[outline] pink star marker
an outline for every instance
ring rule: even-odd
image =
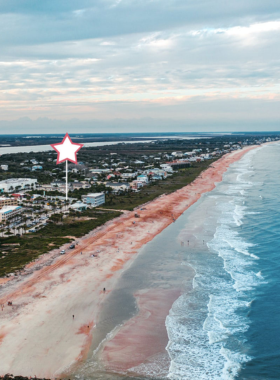
[[[51,144],[51,147],[58,153],[57,160],[57,164],[59,164],[65,161],[66,163],[66,201],[68,197],[68,161],[70,161],[73,163],[77,164],[77,153],[83,146],[83,144],[73,143],[67,132],[64,138],[61,143],[53,144]]]
[[[77,157],[76,153],[83,147],[83,144],[73,143],[67,132],[62,142],[57,144],[51,144],[51,147],[58,153],[57,160],[57,164],[59,164],[67,160],[72,162],[73,163],[77,164]]]

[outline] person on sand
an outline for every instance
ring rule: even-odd
[[[104,287],[103,290],[104,294],[106,290]]]
[[[74,315],[72,316],[73,318],[74,320]]]

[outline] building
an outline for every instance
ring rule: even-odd
[[[176,170],[184,168],[190,167],[190,161],[188,160],[176,160],[172,162],[171,162],[166,163],[174,170]]]
[[[8,169],[8,165],[2,164],[1,167],[2,170],[7,171]]]
[[[0,197],[0,209],[1,209],[6,206],[17,206],[18,204],[18,200],[15,198]]]
[[[100,206],[100,205],[105,203],[105,194],[103,193],[90,193],[85,196],[82,197],[84,203],[91,205],[92,207],[96,207]]]
[[[138,190],[143,187],[143,183],[144,182],[135,180],[131,182],[130,185],[131,189],[134,190]]]
[[[109,173],[112,171],[109,169],[100,169],[96,168],[98,169],[90,169],[90,172],[94,174],[104,174]]]
[[[38,170],[42,170],[44,168],[40,165],[35,165],[33,166],[32,167],[32,171]]]
[[[137,175],[137,171],[135,174],[135,172],[133,173],[123,173],[121,174],[121,178],[126,179],[131,179],[136,177]]]
[[[169,173],[173,173],[173,170],[171,166],[167,164],[161,164],[160,166],[164,171]]]
[[[115,193],[122,192],[130,189],[130,185],[127,183],[119,183],[121,182],[115,183],[108,183],[110,182],[106,183],[106,187],[108,187],[112,188],[114,194]]]
[[[149,181],[148,177],[145,175],[140,175],[138,176],[137,177],[137,181],[142,181],[140,182],[148,183]]]
[[[15,190],[21,190],[25,189],[26,190],[32,188],[36,188],[37,184],[37,179],[25,178],[12,178],[14,179],[9,179],[1,181],[0,182],[0,192],[12,192]]]
[[[86,210],[87,209],[87,205],[84,203],[80,201],[77,201],[77,202],[71,205],[70,204],[70,208],[74,210],[74,211],[78,211],[81,212]]]
[[[172,151],[171,156],[176,157],[183,157],[183,152],[179,151],[177,152],[173,152]]]
[[[151,169],[144,172],[144,174],[148,175],[149,176],[157,176],[162,177],[159,179],[165,179],[167,176],[167,172],[165,170],[156,168],[155,169]]]
[[[25,194],[23,193],[14,193],[11,195],[15,198],[13,199],[19,200],[23,199],[25,196]]]
[[[20,206],[4,206],[0,211],[0,222],[3,222],[13,217],[22,212],[22,207]]]

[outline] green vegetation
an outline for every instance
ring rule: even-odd
[[[95,210],[90,209],[82,214],[78,213],[70,213],[62,222],[61,217],[55,218],[55,222],[47,225],[47,226],[35,233],[26,234],[21,237],[12,236],[7,238],[0,238],[0,247],[1,251],[0,256],[0,277],[19,270],[23,268],[28,263],[32,261],[41,255],[48,252],[53,249],[61,247],[64,244],[73,240],[71,237],[81,237],[97,227],[102,225],[108,221],[120,215],[120,212]]]
[[[115,209],[120,209],[133,210],[134,208],[152,200],[163,194],[169,194],[187,185],[200,175],[200,173],[209,167],[215,160],[210,160],[197,163],[193,163],[191,167],[185,169],[181,169],[176,173],[169,177],[164,180],[154,182],[142,188],[140,192],[130,192],[118,195],[114,195],[111,193],[106,196],[106,204],[100,207]]]

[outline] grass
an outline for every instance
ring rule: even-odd
[[[189,184],[190,183],[201,174],[201,172],[208,168],[215,160],[209,160],[202,162],[198,163],[194,163],[190,168],[181,169],[176,173],[170,177],[168,177],[164,180],[156,182],[144,187],[140,192],[134,192],[126,194],[120,195],[110,195],[106,196],[107,200],[105,204],[100,207],[114,209],[118,209],[133,210],[134,208],[139,206],[154,199],[163,194],[168,194],[173,192]]]
[[[46,253],[53,249],[61,247],[63,244],[72,242],[70,238],[65,236],[74,236],[78,238],[83,236],[95,228],[120,215],[120,212],[88,210],[80,216],[83,218],[75,217],[71,217],[64,219],[62,223],[51,223],[36,233],[32,233],[26,234],[21,237],[12,236],[7,238],[0,238],[0,246],[1,250],[0,257],[0,277],[1,277],[19,270],[42,254]],[[85,216],[95,219],[82,220]],[[11,244],[20,244],[18,245],[13,245]]]

